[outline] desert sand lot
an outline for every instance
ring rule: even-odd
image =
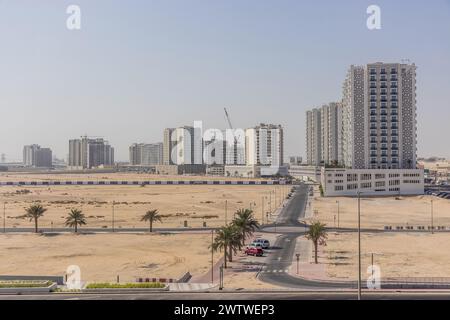
[[[31,181],[108,181],[138,181],[161,180],[264,180],[266,179],[251,178],[253,179],[217,176],[206,176],[184,175],[161,175],[141,173],[118,172],[116,173],[72,173],[68,172],[61,173],[23,172],[0,172],[0,181],[5,182],[10,181],[17,182],[22,181],[26,182]]]
[[[384,226],[391,226],[394,228],[397,226],[425,226],[425,228],[431,225],[431,199],[433,199],[433,226],[441,226],[450,227],[450,200],[435,197],[422,195],[424,196],[401,196],[398,201],[395,197],[375,197],[361,198],[361,226],[368,228],[384,228]],[[327,226],[331,227],[335,226],[335,215],[337,226],[338,213],[336,200],[339,202],[339,223],[340,227],[351,228],[357,227],[358,210],[357,203],[357,198],[341,197],[319,197],[316,192],[312,204],[312,209],[315,219],[327,224]]]
[[[209,271],[211,255],[209,247],[210,243],[210,234],[169,234],[165,235],[147,234],[71,234],[49,235],[21,234],[0,234],[0,275],[63,275],[69,265],[78,265],[81,269],[81,275],[82,281],[96,281],[115,282],[118,274],[121,282],[130,281],[134,282],[136,277],[167,277],[178,278],[188,271],[194,274],[201,274]]]
[[[255,212],[255,218],[262,220],[262,212],[270,210],[269,199],[272,200],[272,211],[279,204],[282,192],[286,193],[290,186],[216,186],[200,185],[178,186],[174,185],[134,186],[86,186],[24,186],[18,187],[6,186],[0,187],[0,202],[6,202],[6,227],[33,227],[33,223],[23,217],[26,207],[38,202],[49,210],[39,220],[39,227],[59,227],[63,227],[65,218],[72,207],[81,209],[87,218],[87,227],[112,228],[113,202],[114,202],[114,214],[115,228],[128,227],[148,227],[147,223],[139,221],[146,211],[157,208],[163,217],[163,223],[155,223],[153,227],[183,227],[186,220],[189,227],[202,227],[204,222],[209,226],[220,226],[225,224],[225,201],[227,201],[227,221],[230,222],[236,209],[252,207]],[[277,195],[276,200],[274,195],[275,189]]]
[[[362,235],[361,240],[362,262],[362,278],[367,279],[367,268],[371,263],[371,253],[374,253],[374,264],[381,267],[381,278],[404,277],[450,277],[450,257],[448,246],[450,239],[450,234],[446,233],[390,233],[376,234],[371,233]],[[327,246],[322,247],[319,262],[326,264],[327,276],[357,280],[357,233],[351,234],[329,234]]]

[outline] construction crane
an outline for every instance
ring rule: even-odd
[[[228,113],[226,108],[224,108],[224,110],[226,118],[227,121],[231,130],[233,129],[231,121]]]
[[[226,108],[224,108],[225,116],[229,126],[233,133],[234,140],[233,151],[234,158],[233,161],[234,164],[237,164],[237,154],[238,136],[237,138],[233,131],[233,127],[228,113]]]

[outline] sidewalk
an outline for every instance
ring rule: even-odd
[[[192,277],[189,281],[189,283],[202,283],[211,284],[211,267],[208,272],[202,275],[197,275]],[[217,261],[214,265],[213,270],[213,282],[218,285],[220,278],[220,267],[223,263],[224,259],[223,256],[223,252],[222,255]]]
[[[295,277],[299,277],[310,280],[329,281],[331,282],[336,281],[345,281],[348,279],[343,279],[333,278],[329,277],[326,272],[326,265],[322,262],[321,256],[323,252],[322,248],[319,245],[318,258],[318,264],[314,264],[314,257],[313,246],[310,240],[304,238],[298,237],[291,266],[289,269],[289,274]],[[299,272],[297,275],[297,263],[295,253],[300,253],[299,268]]]

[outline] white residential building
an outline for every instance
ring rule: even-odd
[[[361,66],[350,66],[343,88],[343,159],[346,167],[357,169],[369,168],[374,169],[416,169],[416,146],[417,142],[416,131],[416,68],[415,64],[383,63],[379,62]]]
[[[246,162],[247,166],[251,165],[266,166],[279,167],[283,165],[284,159],[283,160],[284,144],[283,129],[280,125],[262,124],[253,128],[246,129],[245,134]]]

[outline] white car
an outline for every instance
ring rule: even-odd
[[[253,243],[260,244],[263,249],[268,249],[270,247],[270,243],[269,240],[265,239],[255,239]]]

